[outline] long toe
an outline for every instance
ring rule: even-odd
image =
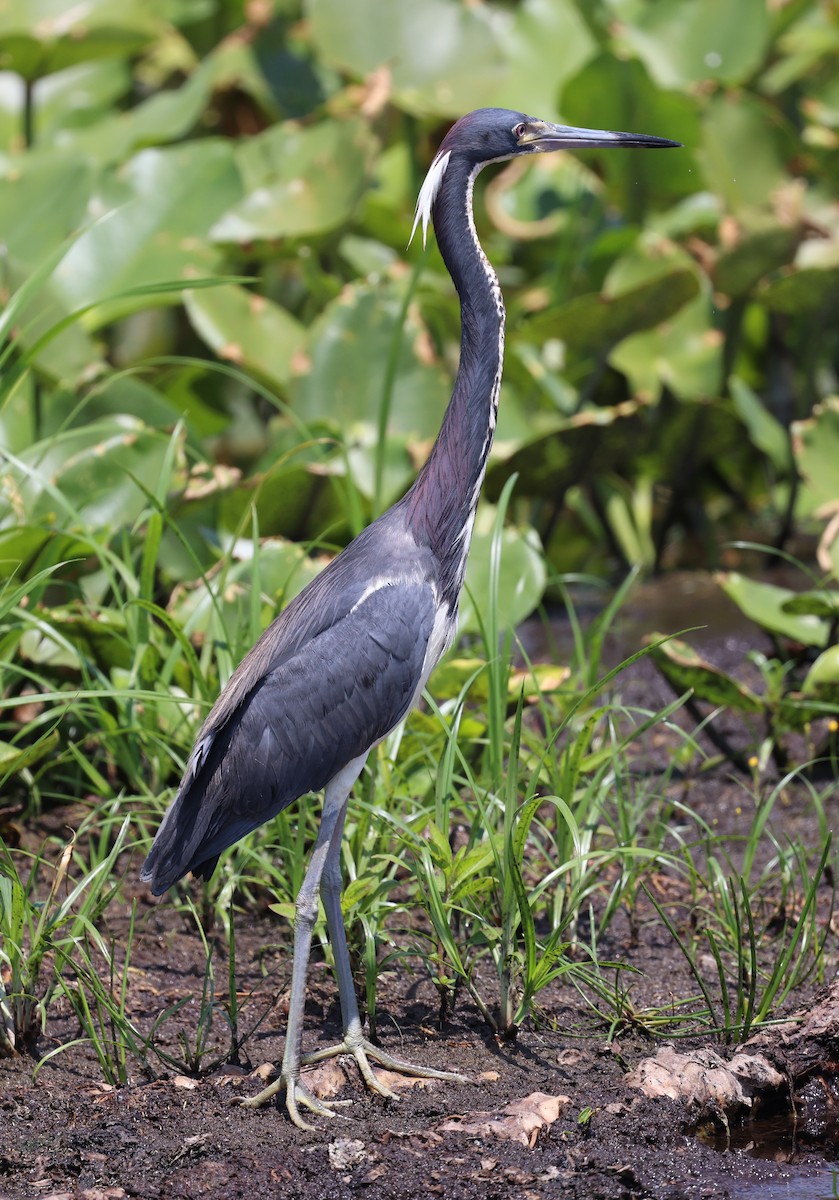
[[[335,1111],[338,1107],[348,1106],[352,1101],[346,1100],[320,1101],[297,1077],[292,1082],[282,1070],[277,1079],[255,1096],[246,1098],[241,1101],[242,1107],[251,1108],[260,1108],[271,1102],[280,1092],[285,1091],[285,1107],[292,1122],[299,1128],[306,1131],[314,1131],[315,1127],[302,1117],[300,1110],[303,1107],[317,1116],[332,1118],[343,1115]]]
[[[409,1062],[390,1055],[376,1047],[365,1038],[345,1037],[344,1041],[333,1046],[305,1055],[302,1060],[305,1065],[315,1064],[337,1055],[346,1055],[354,1058],[365,1083],[371,1090],[390,1099],[399,1099],[395,1092],[377,1079],[370,1065],[371,1061],[391,1072],[417,1078],[437,1079],[443,1081],[462,1083],[472,1082],[467,1076]]]

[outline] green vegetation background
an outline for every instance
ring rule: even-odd
[[[786,547],[795,530],[836,513],[839,422],[835,400],[839,287],[838,26],[832,6],[812,0],[616,0],[462,4],[454,0],[254,0],[246,4],[175,0],[67,4],[24,0],[0,11],[0,337],[0,570],[7,609],[26,604],[31,627],[16,622],[4,642],[16,691],[28,672],[104,672],[112,682],[194,690],[215,649],[222,677],[275,610],[317,571],[317,551],[333,552],[406,488],[436,433],[456,365],[458,304],[434,248],[407,247],[414,195],[450,119],[481,104],[510,105],[552,120],[662,134],[684,142],[680,152],[555,155],[497,170],[479,201],[479,231],[500,274],[511,313],[503,403],[469,579],[476,596],[488,580],[492,504],[515,475],[500,594],[501,625],[528,615],[557,571],[612,572],[623,565],[716,564],[725,537],[736,534]],[[822,545],[821,567],[836,572],[836,530]],[[480,619],[467,601],[463,628],[476,630]],[[33,617],[39,605],[49,608],[48,633]],[[178,662],[164,646],[177,629]]]
[[[401,861],[388,850],[393,829],[422,866],[418,896],[437,932],[429,967],[442,996],[486,952],[498,963],[501,1026],[519,1021],[537,991],[557,975],[561,938],[572,938],[578,907],[601,887],[604,863],[625,865],[602,922],[636,894],[638,875],[671,838],[670,808],[620,785],[633,732],[670,716],[599,708],[602,639],[624,592],[587,635],[577,627],[573,667],[512,671],[508,628],[564,589],[562,574],[625,575],[628,566],[717,565],[731,536],[791,548],[799,532],[819,537],[818,570],[804,599],[727,576],[728,592],[775,634],[805,648],[803,660],[765,659],[765,695],[757,696],[678,646],[656,652],[676,689],[760,718],[758,774],[782,736],[834,715],[839,686],[839,407],[837,392],[839,277],[839,19],[827,0],[251,0],[246,4],[190,0],[16,0],[0,9],[0,835],[14,845],[16,813],[50,801],[85,800],[90,811],[53,880],[50,904],[68,863],[103,888],[130,827],[144,846],[179,776],[197,724],[244,650],[324,560],[405,490],[429,448],[450,393],[459,336],[457,300],[433,246],[408,245],[415,193],[450,121],[478,105],[501,105],[569,123],[658,134],[684,142],[682,151],[561,154],[493,169],[479,189],[476,221],[509,303],[507,358],[499,424],[470,565],[462,625],[485,649],[443,665],[432,686],[445,714],[416,713],[371,766],[348,839],[349,907],[366,936],[368,1007],[374,1008],[379,918]],[[3,860],[4,969],[24,1011],[7,1028],[31,1026],[38,987],[23,945],[60,947],[38,895],[38,857],[23,888],[9,854]],[[204,895],[208,905],[261,878],[292,902],[316,815],[304,806],[299,824],[279,822],[259,863],[240,847]],[[793,851],[784,884],[814,897],[820,880]],[[447,834],[465,788],[469,847],[452,856]],[[529,957],[519,1001],[508,978],[520,929]],[[493,913],[463,920],[464,943],[453,943],[451,913],[486,900]],[[77,948],[102,899],[94,889],[66,944]],[[559,814],[532,844],[546,785]],[[802,917],[778,959],[782,977],[806,927]],[[533,913],[546,915],[551,934],[538,962]],[[718,1021],[742,1031],[754,1017],[749,1013]],[[776,789],[753,836],[763,836]],[[684,761],[702,753],[686,735]],[[75,900],[54,918],[65,929]]]

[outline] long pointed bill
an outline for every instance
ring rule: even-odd
[[[596,148],[630,148],[635,147],[658,148],[678,148],[681,143],[665,138],[649,135],[574,127],[534,121],[518,142],[522,148],[529,147],[535,152],[549,152],[563,149]]]

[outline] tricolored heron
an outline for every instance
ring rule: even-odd
[[[428,677],[453,640],[470,539],[495,426],[503,364],[505,311],[498,280],[479,242],[473,220],[472,197],[475,179],[484,166],[522,155],[585,147],[671,147],[679,144],[664,138],[556,125],[505,109],[482,109],[461,118],[445,136],[420,191],[412,234],[433,220],[439,249],[461,299],[461,351],[452,397],[430,456],[407,494],[352,541],[274,620],[233,674],[201,728],[177,794],[164,817],[140,876],[158,896],[188,872],[208,878],[224,850],[304,794],[324,790],[322,820],[311,860],[296,902],[292,980],[284,1055],[278,1079],[246,1104],[257,1107],[285,1088],[288,1115],[300,1127],[310,1129],[299,1108],[333,1116],[331,1107],[315,1098],[300,1080],[301,1065],[339,1054],[353,1055],[368,1087],[385,1097],[395,1095],[372,1072],[370,1061],[407,1074],[457,1080],[463,1077],[402,1062],[384,1053],[364,1038],[353,983],[341,909],[340,846],[348,798],[369,753],[419,701]],[[306,1056],[301,1055],[306,975],[320,892],[335,961],[344,1036],[337,1046]]]

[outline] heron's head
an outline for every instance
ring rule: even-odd
[[[455,123],[445,137],[435,157],[419,195],[412,237],[418,223],[422,221],[424,242],[433,203],[451,161],[458,159],[476,173],[485,165],[528,154],[579,148],[667,148],[678,147],[680,143],[657,136],[583,128],[550,123],[517,111],[497,108],[486,108],[470,112]]]

